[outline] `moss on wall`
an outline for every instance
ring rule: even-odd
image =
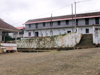
[[[55,48],[68,47],[74,47],[78,42],[79,44],[79,42],[81,38],[81,34],[75,33],[70,33],[68,34],[64,35],[66,34],[62,35],[52,36],[45,37],[41,37],[29,39],[24,39],[20,41],[21,40],[17,41],[17,44],[18,48]]]

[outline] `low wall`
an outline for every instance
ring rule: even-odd
[[[1,43],[1,46],[6,48],[6,50],[16,50],[17,52],[17,44],[15,43]]]
[[[18,40],[17,43],[17,48],[54,48],[67,47],[73,47],[80,42],[81,38],[81,34],[75,33],[71,33],[67,34],[65,36],[61,35],[49,37],[41,37],[37,38],[27,39]]]
[[[93,27],[93,43],[96,44],[100,44],[100,28],[98,27]]]

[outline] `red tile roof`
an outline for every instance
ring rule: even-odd
[[[91,12],[93,13],[88,13],[78,14],[76,15],[76,19],[88,18],[99,17],[100,17],[100,12]],[[23,24],[29,24],[36,23],[49,22],[51,21],[51,17],[47,17],[49,18],[43,18],[37,19],[29,20]],[[67,20],[71,20],[72,19],[72,15],[66,15],[64,16],[52,17],[52,21],[58,21]],[[73,14],[73,19],[75,19],[75,16]]]
[[[0,30],[2,30],[4,32],[19,32],[20,30],[7,23],[5,22],[1,19],[0,20]]]
[[[22,26],[24,27],[15,27],[18,29],[24,29],[26,27]]]

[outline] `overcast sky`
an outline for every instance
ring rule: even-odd
[[[72,13],[71,10],[71,4],[74,3],[74,0],[4,0],[0,0],[0,18],[4,20],[6,22],[16,27],[24,26],[22,24],[26,22],[27,20],[32,19],[42,18],[49,17],[51,16],[51,12],[53,16],[58,16],[67,15]],[[80,3],[77,3],[77,13],[84,13],[93,12],[100,11],[100,0],[85,0],[86,2],[81,2],[84,1],[84,0],[75,0],[76,2],[80,1]],[[65,8],[62,8],[63,7]]]

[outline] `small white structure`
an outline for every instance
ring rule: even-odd
[[[17,44],[15,43],[1,43],[1,48],[5,49],[4,50],[4,52],[17,52]]]
[[[20,31],[20,30],[14,27],[0,19],[0,47],[2,50],[3,48],[5,52],[5,48],[7,51],[14,51],[12,50],[17,51],[17,44],[15,43],[6,43],[5,38],[5,34],[8,33],[16,33]],[[3,37],[4,40],[2,40],[2,35],[4,35],[4,39]],[[17,41],[17,36],[16,39]]]
[[[98,26],[93,26],[93,43],[97,45],[100,44],[100,27]]]

